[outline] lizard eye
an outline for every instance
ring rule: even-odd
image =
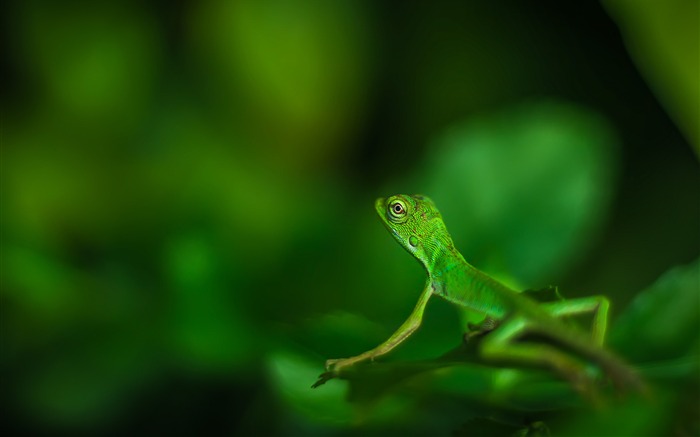
[[[389,204],[388,208],[389,212],[390,218],[397,219],[401,219],[406,213],[406,209],[404,205],[401,201],[397,200]]]

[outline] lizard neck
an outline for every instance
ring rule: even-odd
[[[426,256],[425,259],[421,260],[432,282],[442,283],[442,278],[446,276],[448,272],[456,267],[467,263],[454,245],[450,237],[446,239],[438,242],[429,252],[429,256]]]
[[[452,244],[440,248],[430,267],[425,267],[428,271],[430,284],[436,294],[449,301],[484,314],[495,319],[502,319],[512,306],[516,293],[498,281],[477,269],[466,261],[458,250]]]

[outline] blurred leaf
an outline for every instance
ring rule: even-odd
[[[430,149],[422,187],[436,202],[457,245],[468,260],[480,268],[518,287],[540,287],[552,281],[579,257],[590,243],[605,216],[614,186],[616,168],[617,142],[609,125],[597,114],[572,105],[555,102],[539,102],[497,114],[477,117],[449,129],[434,142]]]
[[[56,120],[40,118],[24,125],[9,135],[8,142],[13,146],[3,150],[2,193],[3,207],[7,212],[2,219],[10,232],[33,241],[39,241],[49,247],[66,250],[65,246],[75,241],[94,246],[116,244],[133,235],[138,227],[148,227],[153,212],[147,208],[149,191],[124,159],[115,159],[115,145],[111,139],[101,142],[99,147],[80,141],[86,139],[79,133],[68,133],[64,131],[64,125]]]
[[[32,67],[30,71],[38,77],[41,91],[46,91],[49,100],[46,106],[57,115],[79,121],[83,129],[92,130],[96,125],[110,130],[116,126],[133,126],[141,121],[149,97],[158,64],[159,46],[154,24],[143,11],[123,3],[113,3],[96,6],[88,2],[73,3],[70,7],[39,1],[21,2],[21,20],[14,23],[24,38],[18,39],[26,46],[18,48],[27,58],[23,60]]]
[[[44,253],[24,247],[4,243],[0,255],[2,266],[0,270],[0,296],[7,297],[8,301],[19,305],[22,309],[31,313],[38,314],[45,318],[63,317],[71,313],[72,306],[79,294],[75,287],[77,278],[75,272]]]
[[[165,264],[171,283],[171,313],[170,328],[167,332],[172,336],[176,355],[189,368],[195,367],[200,371],[221,371],[228,373],[241,370],[244,365],[248,365],[255,360],[257,345],[263,342],[265,337],[262,332],[255,332],[248,319],[239,290],[223,287],[222,268],[219,264],[223,258],[213,248],[210,240],[199,235],[183,235],[171,242],[165,254]]]
[[[690,264],[670,270],[649,287],[638,295],[617,320],[610,335],[610,343],[621,353],[629,359],[637,363],[650,363],[677,360],[689,354],[694,355],[695,367],[699,368],[700,350],[700,278],[700,259]]]
[[[230,104],[245,114],[246,126],[258,140],[254,152],[263,154],[271,164],[294,172],[297,177],[304,177],[309,168],[323,168],[329,159],[340,156],[339,148],[350,143],[343,141],[343,135],[356,124],[357,112],[364,100],[368,51],[368,30],[361,5],[356,2],[340,1],[332,2],[279,0],[263,2],[245,0],[233,2],[207,1],[199,5],[197,18],[193,24],[195,38],[206,56],[205,64],[212,64]]]
[[[591,436],[648,436],[673,435],[674,428],[668,426],[668,415],[672,407],[668,399],[658,399],[654,402],[647,399],[631,398],[623,398],[603,407],[594,410],[586,409],[560,417],[557,423],[549,423],[553,435],[586,437]]]
[[[375,400],[370,408],[360,405],[354,405],[347,402],[346,397],[347,387],[337,381],[331,381],[324,386],[322,390],[309,388],[318,374],[318,363],[314,360],[310,360],[299,353],[281,350],[270,355],[268,362],[268,367],[277,395],[295,412],[304,420],[311,423],[323,423],[333,426],[348,426],[352,425],[385,423],[396,419],[397,415],[403,412],[414,402],[410,399],[397,397],[387,397]]]
[[[138,335],[136,326],[123,328],[129,330],[128,335],[120,336],[126,332],[120,332],[109,334],[99,333],[93,338],[78,334],[80,341],[72,345],[64,345],[62,353],[51,355],[40,363],[32,363],[23,375],[25,379],[20,387],[19,400],[27,411],[33,412],[40,421],[40,426],[86,426],[112,418],[119,414],[127,404],[126,400],[138,395],[153,378],[152,356],[147,345],[148,339],[142,332]]]
[[[695,147],[696,153],[700,154],[700,131],[697,124],[700,119],[700,42],[700,3],[696,0],[602,0],[603,4],[620,28],[630,54],[668,112]]]
[[[340,424],[349,423],[352,418],[352,406],[346,403],[344,399],[344,388],[340,385],[329,385],[327,390],[323,391],[315,390],[310,390],[310,382],[315,378],[317,371],[317,363],[303,358],[299,355],[285,352],[281,352],[271,356],[268,361],[268,368],[275,387],[279,396],[282,396],[285,402],[303,416],[325,422]]]

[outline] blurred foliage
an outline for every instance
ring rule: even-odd
[[[596,114],[574,106],[555,102],[544,102],[523,105],[510,111],[488,116],[474,116],[468,122],[451,127],[435,141],[420,183],[440,207],[458,247],[462,248],[465,257],[488,271],[510,276],[520,289],[541,287],[563,270],[580,254],[606,213],[608,203],[616,182],[614,177],[617,160],[617,140],[610,126]]]
[[[696,153],[700,153],[700,128],[697,123],[700,118],[700,41],[698,34],[700,26],[700,2],[693,0],[671,0],[661,2],[653,0],[604,0],[603,3],[620,26],[630,53],[669,112],[695,147]]]
[[[697,316],[697,310],[700,303],[700,296],[697,292],[700,284],[700,263],[697,261],[689,265],[672,269],[656,281],[650,288],[639,294],[625,312],[620,317],[610,340],[617,350],[638,363],[648,363],[670,361],[680,359],[689,365],[694,362],[687,357],[698,354],[700,345],[700,320]],[[644,338],[644,348],[635,347],[634,337]]]
[[[618,31],[599,3],[443,2],[394,5],[374,2],[270,1],[143,3],[54,2],[31,0],[2,5],[3,92],[0,102],[0,361],[3,434],[182,435],[323,435],[422,434],[489,435],[698,434],[698,263],[700,240],[700,176],[696,157],[629,60]],[[388,237],[372,211],[373,199],[398,192],[423,192],[435,199],[459,248],[472,263],[516,287],[536,289],[559,283],[565,296],[606,293],[615,303],[610,344],[648,376],[655,389],[655,404],[636,399],[611,400],[611,409],[592,410],[549,373],[484,367],[461,341],[464,321],[451,305],[437,299],[428,306],[423,328],[390,357],[311,390],[326,358],[357,354],[384,340],[410,313],[425,276],[418,265]],[[644,2],[643,9],[612,1],[604,3],[621,28],[632,54],[671,116],[691,141],[697,125],[697,38],[697,2]]]
[[[373,409],[379,410],[384,406],[376,400],[409,395],[420,407],[420,411],[413,410],[410,417],[433,414],[440,415],[441,403],[433,404],[432,398],[449,397],[451,401],[463,405],[459,417],[444,416],[443,421],[463,420],[470,417],[481,418],[485,404],[513,423],[526,423],[535,411],[541,416],[549,412],[577,407],[577,413],[554,417],[552,423],[556,428],[555,435],[596,435],[604,432],[610,435],[657,435],[674,426],[693,432],[700,430],[700,421],[684,407],[659,413],[657,405],[660,401],[667,405],[697,404],[700,385],[700,320],[697,316],[700,300],[697,292],[700,281],[700,261],[672,270],[647,289],[641,292],[612,328],[610,344],[637,365],[652,387],[652,399],[636,398],[628,395],[599,410],[586,408],[567,384],[539,372],[484,368],[478,357],[475,344],[461,344],[439,358],[412,362],[394,361],[357,366],[340,376],[349,381],[349,400],[365,406],[374,402]],[[316,396],[310,395],[297,403],[306,405]],[[334,382],[328,382],[332,390],[338,389]],[[640,415],[645,415],[646,420],[633,420]],[[642,348],[639,339],[644,339]],[[629,417],[622,419],[618,414]]]

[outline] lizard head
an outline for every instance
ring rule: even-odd
[[[406,195],[400,194],[385,198],[376,199],[375,206],[376,210],[382,222],[398,242],[428,268],[436,257],[436,251],[452,246],[452,241],[446,229],[440,213],[432,200],[422,195]]]

